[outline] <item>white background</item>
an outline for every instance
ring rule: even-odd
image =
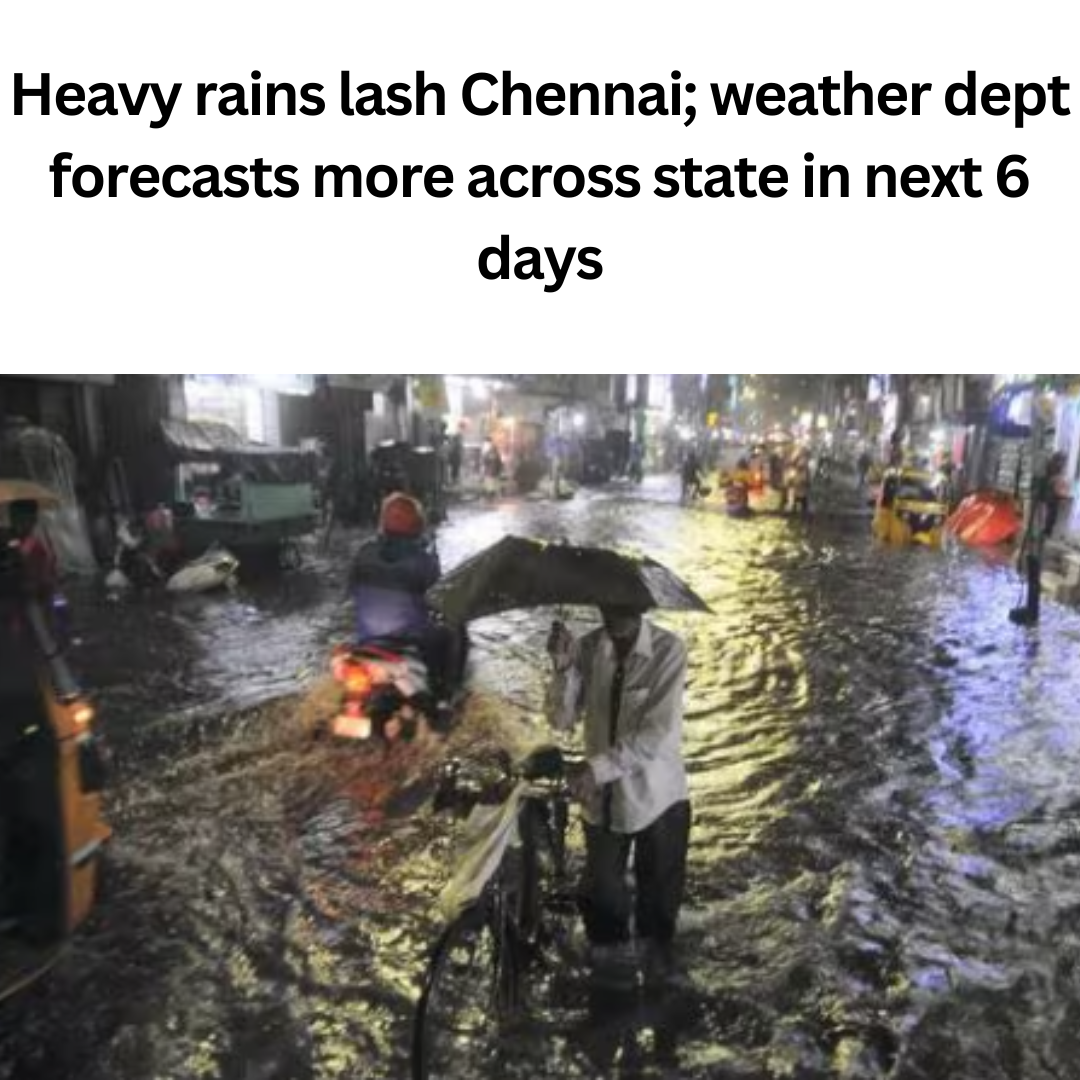
[[[1080,4],[1071,2],[757,3],[458,3],[92,2],[6,5],[1,49],[3,280],[0,349],[5,368],[108,363],[111,369],[198,366],[333,371],[514,368],[602,369],[867,367],[1046,369],[1076,360],[1080,85],[1077,56]],[[798,178],[806,151],[853,168],[853,198],[807,201],[796,187],[784,200],[659,200],[646,188],[637,199],[472,200],[463,181],[472,164],[638,164],[646,182],[657,165],[693,156],[701,163],[783,164]],[[675,68],[697,84],[698,120],[688,130],[675,118],[471,118],[460,105],[460,85],[471,72],[511,70],[521,81],[667,82]],[[248,164],[254,157],[298,166],[303,192],[294,199],[53,198],[48,166],[57,151],[72,151],[75,164]],[[707,82],[817,81],[848,69],[867,82],[935,83],[922,118],[717,118],[710,109]],[[183,82],[180,102],[167,128],[151,131],[146,117],[13,116],[13,72],[65,82]],[[449,199],[313,199],[314,164],[449,164],[459,183]],[[971,69],[985,82],[1068,80],[1073,116],[1034,118],[1019,132],[1010,117],[951,118],[944,109],[944,89]],[[195,116],[195,82],[247,81],[255,67],[269,80],[324,83],[330,108],[319,118]],[[537,282],[486,282],[476,270],[479,253],[505,232],[516,246],[601,247],[604,276],[594,283],[572,278],[553,296]],[[983,199],[864,199],[862,175],[867,163],[949,165],[971,156],[985,167]],[[338,74],[344,68],[359,82],[411,81],[419,68],[448,88],[445,117],[346,118],[336,110]],[[993,182],[998,161],[1013,152],[1028,156],[1032,191],[1020,201],[1000,197]]]

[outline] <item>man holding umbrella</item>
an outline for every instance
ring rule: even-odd
[[[589,938],[601,968],[630,959],[633,926],[646,949],[649,974],[673,977],[674,942],[684,895],[691,820],[687,772],[682,753],[683,717],[688,664],[686,647],[676,636],[644,620],[644,613],[657,609],[708,614],[709,606],[685,581],[648,556],[508,536],[450,573],[428,595],[428,602],[453,624],[462,625],[513,610],[578,607],[600,609],[604,626],[576,641],[562,623],[555,623],[547,646],[556,669],[547,706],[554,727],[566,731],[583,719],[587,763],[570,776],[574,794],[583,805],[587,827],[588,859],[582,906]],[[636,905],[627,891],[626,875],[633,857],[636,877]]]
[[[555,623],[548,645],[556,673],[549,695],[549,716],[554,727],[566,732],[582,719],[587,761],[572,777],[572,790],[585,811],[588,857],[581,902],[588,936],[597,966],[607,969],[632,955],[632,923],[645,950],[644,960],[649,978],[667,980],[675,975],[674,945],[685,888],[691,821],[688,777],[682,753],[684,696],[687,676],[687,649],[676,636],[644,620],[644,607],[603,607],[603,627],[575,641],[563,623]],[[636,879],[636,899],[630,897],[626,878],[632,857]]]

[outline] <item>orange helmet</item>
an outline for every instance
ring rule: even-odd
[[[394,537],[417,538],[423,535],[427,526],[426,516],[422,505],[415,499],[403,493],[397,493],[389,496],[382,504],[379,527],[384,535]]]

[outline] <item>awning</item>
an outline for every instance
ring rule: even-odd
[[[196,422],[176,420],[164,420],[161,425],[166,445],[172,455],[186,459],[216,456],[224,452],[242,452],[249,446],[240,434],[226,424],[214,422]]]
[[[314,454],[298,450],[274,448],[246,442],[233,428],[221,423],[166,420],[161,424],[164,443],[170,456],[177,464],[203,462],[220,464],[223,469],[236,471],[252,482],[267,483],[301,483],[313,481],[316,471],[316,459]]]

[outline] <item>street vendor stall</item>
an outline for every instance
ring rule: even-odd
[[[283,566],[295,566],[299,561],[298,539],[314,531],[318,522],[315,479],[318,466],[314,455],[294,450],[273,449],[247,443],[227,425],[169,420],[163,423],[163,436],[170,460],[175,468],[177,489],[175,531],[186,555],[197,555],[215,546],[231,549],[238,555],[277,551]]]

